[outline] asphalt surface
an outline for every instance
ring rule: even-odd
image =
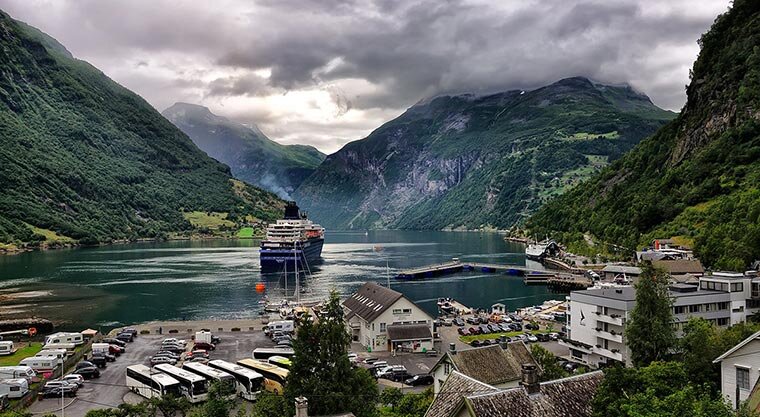
[[[89,410],[103,408],[116,407],[122,403],[138,403],[144,399],[126,389],[126,367],[140,363],[150,366],[150,358],[158,349],[163,339],[169,337],[180,337],[184,335],[142,335],[136,338],[134,342],[127,344],[126,352],[117,358],[115,362],[110,362],[106,368],[101,370],[100,378],[89,380],[79,389],[75,398],[65,398],[63,402],[65,416],[76,417],[83,417]],[[252,350],[258,347],[270,347],[274,344],[260,331],[253,332],[233,332],[213,333],[222,339],[214,351],[210,352],[210,359],[221,359],[234,362],[240,359],[251,357]],[[37,415],[41,415],[49,413],[61,415],[61,399],[48,398],[34,402],[27,411]],[[192,341],[188,340],[188,350],[192,345]]]

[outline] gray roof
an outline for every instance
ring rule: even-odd
[[[590,417],[592,413],[591,402],[604,376],[601,370],[589,373],[552,381],[545,382],[540,384],[540,393],[529,395],[523,386],[494,393],[468,395],[464,398],[474,417]]]
[[[457,371],[486,384],[497,385],[521,379],[522,373],[522,364],[537,364],[530,352],[522,341],[508,343],[507,349],[502,349],[498,344],[484,347],[463,350],[453,354],[447,351],[447,356]]]
[[[387,331],[389,340],[394,341],[423,340],[428,339],[432,339],[432,333],[429,325],[423,324],[395,324],[393,325],[387,325]]]
[[[636,292],[634,287],[630,286],[625,286],[627,287],[596,289],[591,289],[571,292],[571,296],[576,293],[586,295],[622,301],[635,301]],[[727,294],[723,292],[714,290],[707,290],[699,288],[697,291],[689,292],[681,292],[669,291],[670,296],[677,299],[685,297]]]
[[[383,287],[373,282],[367,282],[355,293],[343,302],[344,306],[349,309],[351,313],[355,314],[367,321],[370,322],[379,316],[399,299],[402,297],[402,294],[391,289]]]
[[[641,268],[633,266],[619,265],[608,265],[603,268],[602,272],[619,273],[637,275],[641,274]]]
[[[463,403],[465,395],[471,395],[498,392],[498,389],[478,381],[463,374],[457,371],[452,371],[448,376],[439,393],[429,407],[424,417],[449,417],[457,411]]]

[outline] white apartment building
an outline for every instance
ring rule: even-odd
[[[421,352],[433,349],[433,318],[427,313],[400,293],[391,289],[383,287],[373,282],[367,282],[354,294],[343,302],[347,326],[354,342],[358,342],[365,348],[372,350],[378,350],[416,352]]]
[[[630,352],[625,341],[624,330],[625,324],[635,304],[635,289],[630,286],[618,288],[592,289],[572,292],[569,297],[568,330],[566,340],[559,342],[569,347],[572,359],[594,366],[616,361],[629,365]],[[699,278],[699,285],[687,284],[674,284],[670,286],[670,294],[673,300],[674,325],[679,335],[684,325],[692,316],[702,317],[721,327],[725,327],[745,321],[747,316],[760,310],[760,280],[757,276],[739,273],[725,272],[716,272]]]

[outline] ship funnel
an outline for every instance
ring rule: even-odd
[[[295,201],[289,201],[286,205],[285,210],[284,219],[289,220],[299,220],[300,218],[299,208]]]

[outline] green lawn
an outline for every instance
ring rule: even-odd
[[[199,228],[218,229],[223,226],[230,227],[234,227],[235,223],[227,219],[227,213],[212,212],[208,213],[199,211],[194,211],[192,212],[186,212],[182,214],[194,227]]]
[[[34,345],[20,348],[13,354],[9,356],[0,356],[0,366],[13,366],[17,365],[23,359],[33,356],[41,350],[42,350],[42,343],[32,343]]]
[[[243,239],[248,239],[253,238],[253,235],[254,231],[253,227],[242,227],[238,232],[237,237]]]
[[[504,336],[513,337],[524,333],[527,331],[513,331],[515,332],[499,333],[495,333],[485,334],[470,336],[460,336],[460,340],[465,343],[468,343],[474,340],[498,339],[499,337]],[[533,334],[546,333],[550,333],[556,330],[544,329],[542,330],[528,331]]]
[[[75,240],[71,238],[66,236],[60,235],[54,231],[29,225],[33,232],[33,233],[45,236],[46,242],[51,243],[55,243],[70,244],[75,243]]]

